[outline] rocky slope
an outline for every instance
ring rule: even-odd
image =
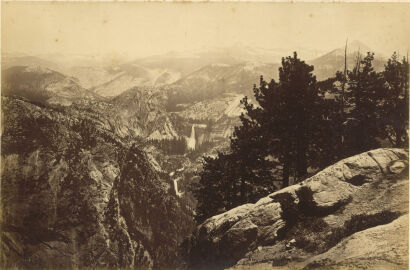
[[[261,199],[257,203],[243,205],[207,220],[197,228],[192,238],[184,244],[188,253],[190,269],[219,269],[233,267],[233,269],[408,269],[408,152],[400,149],[377,149],[345,159],[329,167],[301,183],[281,190]]]
[[[226,93],[244,94],[249,96],[253,96],[253,85],[258,82],[262,74],[269,82],[274,76],[276,80],[278,76],[278,64],[269,64],[258,62],[244,62],[232,65],[221,63],[214,63],[204,67],[191,73],[170,85],[168,90],[169,102],[172,106],[178,103],[188,103],[201,101],[220,97]]]
[[[115,268],[176,266],[178,262],[178,248],[183,236],[189,232],[191,219],[183,204],[175,195],[171,181],[162,180],[152,167],[147,156],[138,145],[125,142],[117,135],[109,130],[101,120],[90,112],[79,110],[72,106],[66,107],[44,106],[13,98],[2,98],[3,121],[1,179],[1,242],[0,255],[1,267],[33,268],[38,269],[51,268],[56,269],[86,267],[104,267]]]
[[[166,94],[159,89],[147,87],[136,87],[129,89],[120,95],[112,99],[104,98],[96,94],[81,87],[77,79],[47,68],[36,66],[16,66],[5,70],[2,79],[2,96],[16,97],[45,105],[54,104],[68,106],[96,115],[95,117],[113,132],[122,137],[129,137],[133,138],[138,137],[146,138],[151,136],[157,139],[170,138],[178,137],[169,119],[165,110],[167,99]]]
[[[173,83],[177,80],[182,76],[176,71],[170,69],[164,68],[147,68],[143,66],[136,64],[124,64],[116,67],[115,74],[110,79],[100,84],[95,85],[91,89],[95,92],[102,96],[109,97],[113,97],[119,95],[125,91],[130,88],[136,87],[147,86],[159,86]]]

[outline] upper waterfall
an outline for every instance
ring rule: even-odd
[[[187,148],[192,150],[195,149],[196,144],[195,131],[195,124],[193,124],[191,130],[191,134],[189,138],[187,138]]]

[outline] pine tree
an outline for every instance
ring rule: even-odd
[[[269,84],[261,78],[260,84],[259,88],[254,88],[255,98],[261,107],[252,111],[248,110],[248,115],[259,122],[262,148],[265,148],[266,155],[278,160],[282,168],[282,186],[285,187],[289,185],[289,179],[293,171],[294,179],[300,180],[306,177],[309,164],[317,157],[315,145],[320,141],[316,136],[323,120],[321,101],[316,84],[316,78],[312,75],[313,67],[300,60],[295,52],[292,58],[291,56],[282,59],[282,67],[279,68],[279,84],[272,80]]]
[[[200,181],[194,192],[198,200],[197,219],[202,220],[210,216],[248,202],[254,202],[275,190],[274,180],[282,180],[282,187],[288,186],[290,177],[292,173],[294,178],[300,180],[306,178],[308,166],[323,166],[320,153],[330,148],[323,134],[327,135],[326,131],[330,125],[323,112],[331,105],[324,103],[316,85],[316,78],[312,75],[313,67],[300,60],[295,52],[292,57],[282,58],[282,66],[279,70],[280,75],[279,84],[272,80],[268,84],[261,76],[259,87],[254,86],[254,92],[255,102],[250,102],[246,96],[242,101],[245,111],[240,117],[241,125],[235,128],[231,141],[229,154],[219,154],[214,158],[205,158],[203,170],[200,174]],[[281,177],[277,172],[281,169]]]
[[[374,57],[374,53],[368,53],[366,57],[362,60],[358,59],[356,67],[352,71],[348,72],[348,88],[346,92],[347,105],[349,106],[347,116],[346,153],[349,156],[376,148],[380,146],[378,139],[382,137],[381,116],[380,103],[383,97],[384,81],[382,75],[373,70],[372,63]]]
[[[279,70],[280,86],[283,90],[287,99],[287,107],[282,113],[288,114],[289,120],[287,132],[293,137],[294,151],[294,161],[296,173],[296,177],[299,179],[306,177],[308,165],[309,147],[312,138],[311,133],[316,127],[317,121],[317,116],[316,112],[318,99],[316,84],[316,78],[312,73],[314,68],[297,58],[296,51],[293,57],[288,57],[282,60],[282,66]]]
[[[195,219],[199,223],[211,216],[233,208],[243,203],[241,199],[242,195],[240,189],[241,188],[236,179],[239,176],[237,160],[230,154],[218,153],[216,157],[204,157],[203,169],[199,174],[200,178],[199,183],[193,185],[193,192],[198,202]]]
[[[344,115],[345,115],[344,104],[342,100],[344,96],[343,81],[343,73],[337,71],[336,76],[320,82],[318,82],[318,87],[319,103],[316,111],[321,115],[317,115],[317,120],[321,122],[316,125],[315,133],[311,134],[314,139],[313,140],[312,147],[316,150],[311,153],[310,167],[323,168],[328,166],[345,157],[343,148],[345,137],[344,133],[345,129],[344,124],[345,120]]]
[[[235,162],[237,169],[238,175],[237,179],[240,183],[240,199],[242,203],[250,202],[254,202],[259,198],[275,190],[272,179],[272,161],[266,160],[267,152],[264,142],[263,129],[263,123],[261,117],[262,112],[260,107],[256,108],[253,104],[249,103],[248,99],[246,96],[241,102],[245,109],[246,114],[242,113],[240,117],[241,122],[241,126],[235,128],[230,145],[232,154],[232,158]]]
[[[394,53],[385,66],[383,74],[385,81],[385,89],[382,106],[383,122],[385,126],[386,137],[394,147],[408,147],[408,134],[407,132],[408,126],[409,91],[409,66],[408,59],[404,58],[400,63],[397,53]]]

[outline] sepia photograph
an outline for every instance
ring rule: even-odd
[[[0,185],[0,269],[25,270],[114,270],[118,269],[159,270],[409,270],[409,96],[410,2],[190,1],[1,1],[1,156]]]

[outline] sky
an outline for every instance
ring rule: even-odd
[[[361,41],[373,49],[390,55],[394,51],[405,53],[410,47],[410,36],[407,31],[410,27],[410,3],[404,3],[343,3],[322,4],[318,3],[200,3],[120,2],[2,2],[2,53],[10,53],[21,52],[29,54],[54,53],[77,54],[124,54],[134,57],[140,57],[165,53],[171,51],[195,51],[203,48],[228,47],[237,44],[271,49],[278,48],[303,48],[323,52],[343,46],[346,39]]]

